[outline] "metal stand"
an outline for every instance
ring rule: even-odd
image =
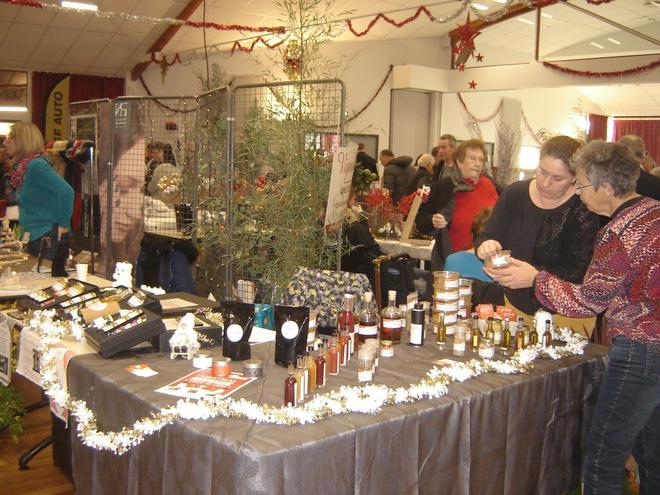
[[[53,440],[52,435],[49,435],[23,454],[19,459],[19,470],[25,470],[29,469],[28,462],[42,450],[52,444]],[[25,407],[25,414],[33,411],[45,406],[49,406],[50,402],[46,397],[44,392],[42,390],[42,399]]]

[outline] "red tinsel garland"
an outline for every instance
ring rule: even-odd
[[[366,29],[360,32],[356,31],[353,27],[353,21],[349,19],[346,21],[350,31],[357,37],[361,37],[367,34],[377,22],[381,19],[398,28],[402,27],[407,24],[414,21],[423,13],[427,15],[430,20],[434,19],[433,15],[430,12],[425,6],[419,6],[415,14],[407,18],[400,22],[398,22],[382,13],[377,14],[369,23]]]
[[[567,68],[548,62],[542,62],[545,67],[568,74],[583,77],[616,77],[637,74],[653,69],[656,67],[660,66],[660,59],[659,59],[644,66],[640,66],[620,71],[603,72],[583,71]]]
[[[265,39],[260,36],[253,40],[253,41],[249,47],[243,47],[239,41],[235,41],[232,46],[231,51],[231,56],[236,49],[243,52],[249,53],[253,51],[257,42],[260,42],[268,48],[273,49],[281,45],[287,39],[283,39],[278,42],[273,44],[269,44]]]
[[[40,2],[29,0],[6,0],[7,3],[16,5],[32,7],[33,8],[43,8],[43,6]]]
[[[212,22],[195,22],[186,20],[185,25],[190,27],[201,28],[205,27],[225,31],[239,31],[260,32],[281,33],[285,32],[285,26],[267,27],[253,27],[241,25],[225,25]]]
[[[155,52],[151,52],[151,62],[156,63],[162,66],[171,66],[178,62],[178,63],[182,63],[182,62],[178,53],[174,57],[171,62],[168,62],[167,57],[164,55],[161,56],[163,57],[159,60],[156,59]]]

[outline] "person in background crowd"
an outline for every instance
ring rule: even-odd
[[[376,161],[373,157],[369,156],[365,151],[365,145],[362,143],[358,143],[358,150],[356,158],[356,166],[362,168],[367,169],[378,176],[378,171]]]
[[[415,172],[412,166],[413,159],[409,156],[401,156],[391,160],[385,168],[383,175],[383,187],[389,190],[395,207],[401,199],[406,195],[409,184]]]
[[[441,159],[440,152],[440,148],[439,146],[435,146],[431,149],[430,153],[434,160],[434,170],[435,172],[436,165]]]
[[[417,171],[410,181],[406,195],[412,194],[424,185],[433,182],[433,170],[434,160],[431,154],[422,154],[417,161],[418,168]]]
[[[169,143],[157,142],[158,141],[147,144],[145,157],[147,168],[145,175],[145,193],[149,195],[148,187],[153,177],[154,172],[158,166],[164,163],[168,163],[172,165],[176,165],[176,163],[172,147]]]
[[[444,134],[440,136],[438,146],[439,160],[437,160],[434,166],[433,180],[438,180],[448,176],[451,169],[455,164],[454,154],[457,147],[457,142],[455,137],[450,134]]]
[[[15,163],[15,170],[11,177],[11,184],[16,190],[19,209],[19,221],[24,233],[29,233],[29,241],[27,245],[27,252],[36,256],[43,253],[45,257],[53,262],[51,272],[53,276],[68,276],[65,268],[69,252],[69,242],[74,196],[74,192],[70,185],[56,173],[48,156],[44,154],[44,140],[40,130],[32,123],[21,122],[13,124],[4,144],[7,154]]]
[[[636,194],[635,189],[640,170],[638,161],[622,144],[593,141],[576,155],[576,191],[581,201],[594,213],[611,217],[610,221],[599,233],[591,260],[583,280],[573,283],[545,270],[538,270],[528,263],[512,260],[534,283],[536,297],[544,307],[565,315],[582,317],[605,311],[609,336],[612,340],[608,365],[599,393],[587,441],[583,477],[585,494],[622,494],[623,488],[624,464],[631,451],[638,463],[640,478],[640,495],[660,494],[660,263],[660,202]]]
[[[493,279],[484,272],[484,263],[476,254],[474,247],[472,246],[468,249],[453,253],[448,256],[445,265],[445,270],[457,272],[463,277],[479,280],[486,282],[493,282]],[[476,239],[484,228],[493,211],[493,207],[487,207],[478,211],[472,222],[471,230],[472,240]]]
[[[392,151],[388,149],[383,149],[379,154],[379,159],[377,165],[378,175],[382,185],[383,178],[385,169],[390,162],[394,157],[394,155]]]
[[[513,258],[529,263],[538,269],[545,270],[573,283],[580,283],[591,258],[598,227],[598,217],[587,209],[575,194],[575,170],[570,161],[572,156],[581,146],[580,142],[567,136],[556,136],[543,143],[540,154],[540,160],[534,179],[516,182],[510,185],[501,196],[483,232],[476,240],[477,255],[484,260],[503,249],[510,250]],[[533,296],[532,281],[515,264],[495,273],[487,272],[497,282],[504,287],[507,302],[530,323],[533,313],[541,307]],[[582,320],[558,318],[554,323],[559,326],[570,326],[577,330],[582,328],[589,335],[594,327],[595,317]]]
[[[461,144],[456,150],[455,157],[457,166],[449,168],[450,172],[448,176],[433,183],[427,203],[423,203],[416,218],[416,225],[419,232],[426,233],[435,232],[436,238],[431,262],[432,270],[441,270],[446,258],[452,251],[459,251],[467,249],[472,245],[471,232],[472,221],[477,212],[483,208],[494,206],[498,198],[498,193],[493,180],[484,174],[484,166],[488,155],[482,140],[472,139]]]
[[[637,160],[640,166],[640,174],[636,186],[636,191],[639,195],[650,197],[660,201],[660,179],[651,174],[645,167],[645,161],[647,154],[644,141],[639,136],[633,135],[624,135],[619,139],[619,143],[627,147]]]

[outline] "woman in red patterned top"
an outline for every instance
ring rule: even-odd
[[[621,494],[625,462],[631,451],[638,463],[641,481],[640,494],[660,494],[660,202],[635,194],[635,187],[640,168],[637,161],[623,145],[596,141],[584,147],[575,158],[577,168],[575,189],[587,207],[595,213],[611,217],[610,221],[599,233],[591,262],[581,284],[569,283],[545,271],[538,272],[530,265],[517,260],[511,262],[535,276],[535,295],[541,304],[552,311],[571,316],[588,316],[606,310],[608,334],[612,339],[608,368],[601,387],[588,439],[584,475],[584,494]]]

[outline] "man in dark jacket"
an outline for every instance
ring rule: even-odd
[[[643,161],[646,155],[645,144],[641,137],[634,135],[625,135],[620,138],[618,142],[628,148],[639,162],[641,168],[639,177],[637,181],[636,190],[638,194],[658,200],[660,200],[660,178],[656,177],[648,172],[644,169]]]
[[[383,179],[383,187],[389,190],[395,207],[401,199],[407,195],[408,186],[413,177],[415,172],[412,166],[413,157],[407,156],[400,156],[392,160],[385,168]]]
[[[430,184],[433,180],[433,170],[434,160],[431,154],[422,154],[417,160],[418,170],[410,182],[407,193],[409,195],[415,192],[425,184]]]
[[[439,157],[434,166],[433,180],[441,179],[448,176],[449,172],[455,165],[453,155],[457,146],[456,138],[450,134],[443,134],[439,139],[439,143],[437,147],[437,152]]]
[[[358,143],[358,150],[356,158],[356,166],[360,168],[367,169],[378,176],[378,172],[376,162],[374,158],[370,156],[364,151],[365,147],[364,143]]]

